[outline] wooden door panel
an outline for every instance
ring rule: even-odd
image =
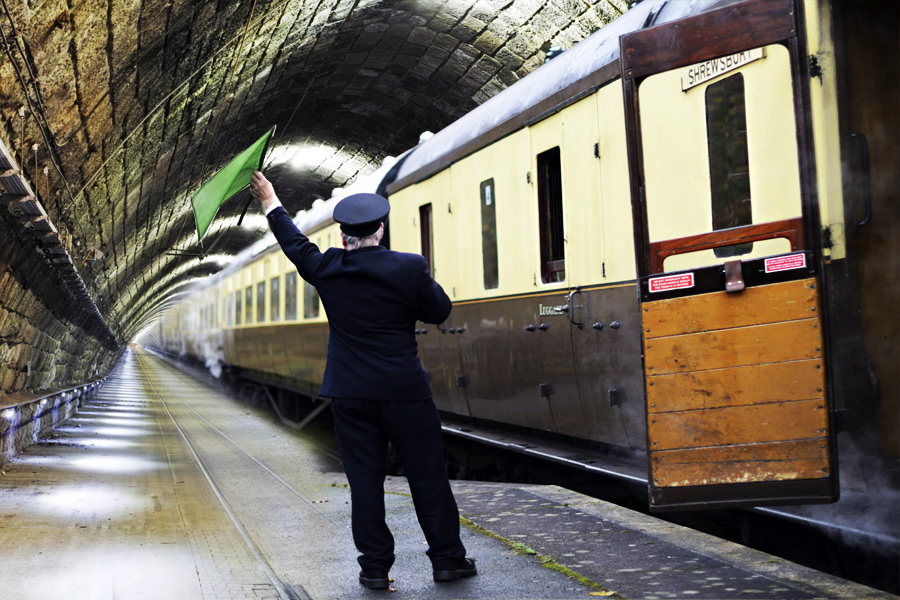
[[[652,451],[660,450],[763,443],[818,438],[824,435],[827,425],[827,415],[822,398],[800,401],[662,413],[651,415],[648,428]]]
[[[646,370],[649,375],[655,375],[771,363],[818,358],[822,357],[822,336],[818,318],[805,320],[703,332],[645,341]]]
[[[804,319],[816,316],[818,311],[815,279],[805,279],[777,284],[746,289],[740,295],[715,293],[703,295],[701,302],[695,296],[645,303],[642,309],[645,338],[650,339],[705,331]]]
[[[647,393],[647,409],[650,414],[682,410],[693,410],[821,398],[825,387],[825,374],[822,361],[817,359],[779,363],[673,374],[652,377]]]
[[[654,455],[654,470],[653,483],[657,486],[671,487],[809,479],[821,478],[828,475],[828,441],[822,439],[770,443],[755,447],[737,446],[675,450],[660,452]]]

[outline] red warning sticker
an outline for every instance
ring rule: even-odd
[[[654,293],[681,289],[685,289],[694,287],[694,273],[686,273],[655,278],[649,280],[649,292]]]
[[[788,270],[806,268],[805,254],[797,254],[782,256],[771,258],[765,260],[765,273],[770,273]]]

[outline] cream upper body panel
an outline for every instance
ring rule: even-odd
[[[597,285],[633,280],[635,276],[632,223],[621,86],[618,80],[553,115],[486,146],[427,179],[391,194],[391,243],[394,250],[422,253],[420,207],[431,203],[434,275],[454,301],[546,292],[578,286]],[[558,146],[560,154],[565,232],[566,275],[563,281],[548,283],[541,282],[536,156]],[[482,184],[493,182],[491,201],[495,202],[498,254],[498,285],[494,289],[485,289],[482,238]]]

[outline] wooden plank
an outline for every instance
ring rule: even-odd
[[[652,456],[651,464],[653,485],[660,487],[674,487],[825,478],[829,476],[829,452],[827,439],[819,439],[736,446],[655,452]]]
[[[810,400],[664,413],[648,415],[648,437],[651,451],[733,445],[820,438],[826,435],[828,419],[824,398]]]
[[[820,359],[797,361],[664,375],[649,378],[647,388],[647,409],[649,413],[680,411],[811,399],[823,397],[825,385],[824,362]]]
[[[636,32],[623,36],[620,41],[620,52],[624,78],[631,79],[688,65],[785,40],[796,35],[792,0],[758,0],[754,2],[745,2]]]
[[[646,339],[746,326],[812,318],[818,314],[818,291],[815,279],[811,278],[748,288],[739,293],[716,292],[644,303],[642,307],[643,330]]]
[[[822,334],[818,318],[666,337],[645,341],[645,367],[647,376],[750,365],[822,358]]]

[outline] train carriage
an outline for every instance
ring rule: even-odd
[[[898,73],[879,79],[878,56],[898,56],[897,5],[886,1],[767,0],[671,2],[644,0],[615,21],[409,152],[397,165],[387,165],[365,184],[390,196],[390,247],[423,254],[455,304],[450,319],[437,327],[419,324],[416,339],[439,406],[445,415],[622,449],[644,457],[651,506],[663,508],[835,501],[843,488],[867,489],[857,466],[838,484],[838,464],[869,462],[879,478],[900,453],[897,370],[898,302],[898,151]],[[256,378],[313,395],[323,368],[327,325],[313,292],[298,281],[276,247],[253,254],[200,291],[204,328],[187,329],[174,310],[162,323],[166,349],[201,356],[197,339],[222,345],[224,363]],[[327,217],[303,226],[320,245],[337,245],[337,228]]]

